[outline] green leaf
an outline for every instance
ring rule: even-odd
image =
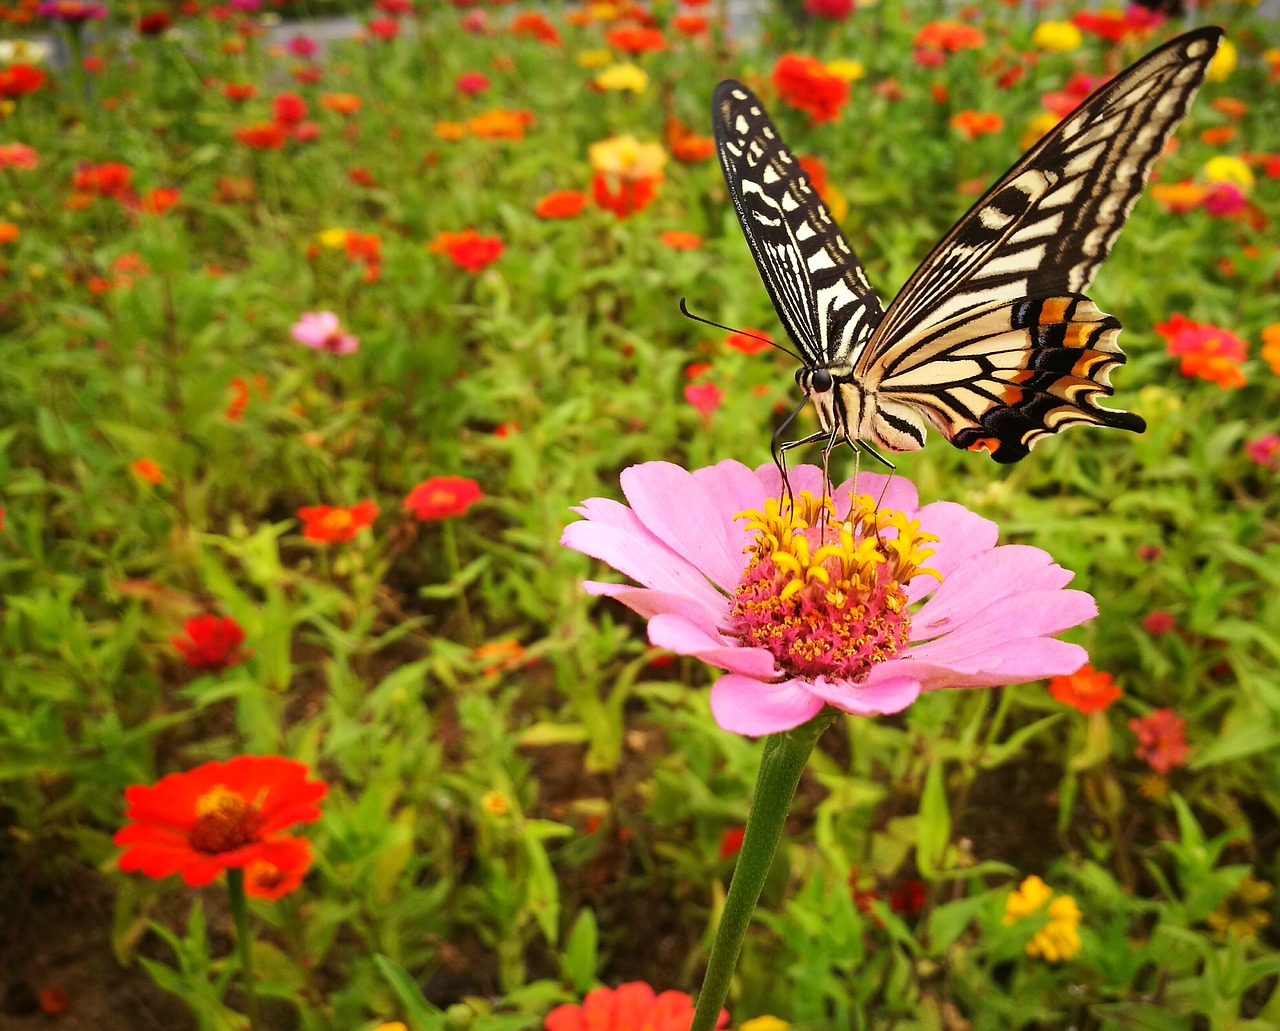
[[[374,962],[379,971],[390,986],[403,1007],[406,1015],[418,1031],[445,1031],[445,1013],[427,1001],[423,996],[417,984],[407,972],[384,955],[375,953]]]

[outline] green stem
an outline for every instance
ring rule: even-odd
[[[772,735],[766,741],[751,809],[746,824],[742,845],[713,945],[695,1015],[690,1031],[713,1031],[728,994],[731,980],[753,913],[775,854],[795,791],[808,759],[820,735],[835,720],[835,711],[825,709],[807,723],[791,731]]]
[[[454,527],[452,519],[443,519],[442,524],[442,533],[445,556],[450,580],[455,581],[461,571],[461,565]],[[470,647],[475,647],[475,635],[472,618],[466,595],[466,585],[458,584],[457,610],[459,619],[462,625],[461,629],[463,642]]]
[[[250,1031],[257,1031],[261,1028],[252,962],[252,942],[248,929],[243,869],[227,870],[227,880],[230,906],[237,933],[237,944]]]

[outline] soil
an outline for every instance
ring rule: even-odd
[[[22,883],[24,871],[4,861],[5,877],[0,883],[0,912],[3,916],[3,935],[0,939],[0,1031],[195,1031],[194,1021],[185,1002],[157,987],[142,966],[121,967],[111,948],[112,898],[109,884],[93,870],[81,867],[64,869],[56,892],[43,888],[32,891]],[[61,1001],[67,1008],[55,1014],[42,1010],[42,992],[63,997],[43,1000],[51,1010]],[[0,860],[12,858],[0,852]]]

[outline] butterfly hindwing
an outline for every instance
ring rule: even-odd
[[[807,365],[849,364],[870,338],[883,312],[859,260],[792,153],[787,148],[757,97],[738,81],[726,80],[717,86],[712,101],[713,125],[721,166],[745,236],[776,311]]]
[[[900,409],[904,404],[946,430],[955,447],[988,450],[996,461],[1006,464],[1023,458],[1038,439],[1072,424],[1102,425],[1142,432],[1146,425],[1139,416],[1098,407],[1097,400],[1111,395],[1110,370],[1125,360],[1117,342],[1120,323],[1079,294],[998,302],[928,326],[904,341],[891,360],[873,369],[873,378],[862,387],[877,394],[883,416],[909,416]]]

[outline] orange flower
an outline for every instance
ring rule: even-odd
[[[480,138],[490,139],[523,140],[527,127],[534,123],[534,115],[529,111],[495,108],[474,116],[468,120],[467,127],[472,134]]]
[[[1111,704],[1122,696],[1123,692],[1115,683],[1110,673],[1096,670],[1087,664],[1072,674],[1053,677],[1049,682],[1049,691],[1054,698],[1086,715],[1106,710]]]
[[[1280,377],[1280,321],[1266,326],[1262,331],[1263,345],[1260,353],[1270,367],[1273,373]]]
[[[1200,133],[1200,141],[1211,146],[1223,145],[1230,142],[1236,136],[1236,129],[1233,125],[1208,127]]]
[[[322,543],[337,543],[351,540],[361,529],[372,525],[379,512],[377,504],[370,498],[348,507],[321,505],[299,508],[296,514],[303,522],[303,535],[305,539]]]
[[[17,241],[21,235],[20,227],[14,222],[0,222],[0,245],[8,244]]]
[[[834,120],[849,98],[850,90],[848,81],[828,73],[823,62],[812,56],[788,53],[777,59],[772,75],[772,81],[784,102],[807,113],[815,125]]]
[[[441,231],[427,246],[431,253],[447,255],[456,266],[473,273],[478,273],[498,259],[505,250],[505,244],[497,236],[483,236],[469,228],[460,233]]]
[[[667,49],[666,41],[659,29],[636,26],[623,26],[609,31],[605,37],[605,42],[609,45],[633,55],[649,52],[658,52]]]
[[[131,471],[140,479],[149,484],[158,485],[165,482],[166,476],[159,464],[151,457],[140,457],[131,463]]]
[[[223,87],[223,94],[229,100],[235,103],[242,103],[256,96],[258,89],[256,85],[251,83],[225,83]]]
[[[352,115],[359,111],[362,105],[361,97],[352,93],[326,93],[320,97],[320,106],[327,110],[346,116]]]
[[[1150,194],[1167,211],[1174,214],[1184,214],[1201,206],[1208,193],[1206,188],[1189,180],[1184,180],[1170,184],[1158,183],[1151,186]]]
[[[694,134],[692,130],[683,124],[675,117],[669,117],[666,122],[665,133],[668,147],[675,159],[684,163],[696,163],[709,159],[715,152],[715,144],[712,138]]]
[[[730,334],[725,339],[725,345],[746,355],[754,355],[767,350],[773,345],[768,334],[765,331],[747,328]]]
[[[254,149],[281,149],[284,145],[288,132],[287,127],[275,122],[260,121],[235,128],[234,133],[237,140]]]
[[[141,209],[150,214],[162,215],[180,203],[181,193],[179,189],[171,187],[159,187],[151,190],[141,202]]]
[[[416,485],[404,499],[403,508],[420,521],[440,520],[465,514],[484,495],[477,482],[468,478],[453,476],[437,476],[428,479]]]
[[[547,194],[538,201],[534,210],[536,216],[543,220],[573,218],[582,212],[588,197],[580,191],[564,190]]]
[[[1232,120],[1238,120],[1248,113],[1248,103],[1234,97],[1217,97],[1212,100],[1210,106],[1215,110],[1225,115]]]
[[[701,247],[703,241],[701,235],[683,230],[667,230],[660,233],[660,241],[667,247],[673,250],[695,250]]]
[[[673,17],[671,23],[673,28],[684,37],[693,38],[703,33],[708,29],[709,21],[705,16],[688,14],[681,14]]]
[[[973,140],[979,136],[999,132],[1003,127],[1003,119],[1000,114],[992,112],[983,112],[972,110],[963,110],[952,116],[950,123],[952,127],[957,129],[969,140]]]
[[[621,179],[611,184],[608,177],[601,173],[597,173],[592,180],[593,199],[599,208],[610,211],[618,218],[625,218],[642,210],[656,197],[656,190],[661,178],[641,179]]]
[[[459,122],[445,121],[435,123],[434,132],[438,138],[450,141],[455,141],[464,138],[467,131],[465,125]]]
[[[281,756],[241,756],[226,762],[208,762],[187,772],[170,774],[151,786],[135,784],[125,789],[127,824],[114,835],[113,842],[124,849],[117,862],[121,871],[159,878],[179,873],[186,884],[196,888],[210,883],[225,869],[242,869],[254,863],[267,863],[280,871],[305,870],[312,856],[307,841],[279,833],[295,824],[314,822],[321,814],[317,803],[327,795],[327,784],[309,778],[307,765]],[[250,882],[245,888],[257,895]]]
[[[917,33],[913,40],[913,45],[918,48],[954,53],[962,49],[974,49],[982,47],[986,41],[984,34],[976,28],[954,21],[941,20],[925,24]]]
[[[549,44],[558,46],[560,42],[560,36],[554,25],[542,13],[530,11],[517,14],[511,21],[509,30],[513,35],[539,39]]]

